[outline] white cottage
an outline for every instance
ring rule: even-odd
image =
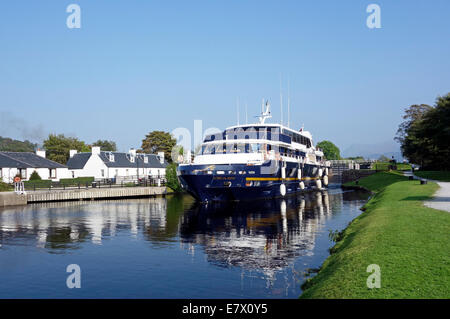
[[[46,159],[46,152],[39,150],[35,153],[27,152],[0,152],[0,180],[6,183],[12,183],[15,176],[20,175],[23,180],[28,180],[33,172],[36,171],[42,179],[58,181],[62,178],[70,178],[70,174],[66,166],[50,160]]]
[[[79,153],[75,150],[70,150],[70,157],[67,163],[68,169],[72,178],[83,177],[93,177],[97,180],[110,179],[118,182],[136,180],[142,178],[158,178],[165,179],[165,176],[167,163],[164,159],[164,153],[160,151],[159,155],[138,153],[133,148],[128,153],[101,151],[100,147],[92,147],[91,153]]]

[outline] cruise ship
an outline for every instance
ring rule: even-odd
[[[266,123],[267,118],[271,118],[270,105],[267,101],[263,101],[261,114],[258,123],[238,125],[229,127],[223,132],[206,136],[192,162],[180,164],[177,170],[177,175],[183,188],[201,202],[225,201],[234,200],[248,200],[283,197],[308,190],[321,190],[328,186],[330,163],[324,159],[323,151],[314,147],[311,133],[302,129],[295,130],[281,124],[273,123]]]

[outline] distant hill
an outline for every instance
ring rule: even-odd
[[[400,148],[398,144],[392,141],[386,141],[386,142],[371,144],[356,144],[352,145],[348,148],[342,152],[343,157],[349,157],[362,156],[365,158],[374,159],[378,159],[382,154],[390,159],[393,155],[398,162],[403,160],[402,154]]]
[[[0,151],[22,152],[34,152],[38,144],[34,144],[27,140],[23,141],[16,140],[9,138],[0,136]]]

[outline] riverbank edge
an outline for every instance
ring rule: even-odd
[[[120,199],[143,198],[164,196],[176,193],[171,191],[166,187],[119,187],[117,188],[106,188],[102,189],[98,188],[65,190],[40,191],[28,192],[26,194],[20,195],[13,192],[0,192],[0,207],[22,206],[33,203],[52,202],[79,201],[86,201],[112,199]]]
[[[303,299],[312,298],[331,298],[328,296],[321,296],[313,292],[312,292],[320,283],[322,291],[326,290],[328,277],[330,276],[330,267],[339,267],[340,266],[335,264],[340,262],[335,260],[333,264],[330,266],[331,259],[340,259],[336,257],[348,248],[349,234],[349,229],[353,228],[355,222],[359,221],[381,206],[380,202],[384,201],[381,195],[390,184],[389,184],[380,189],[376,190],[352,182],[341,186],[343,190],[363,190],[368,191],[372,194],[367,202],[360,208],[363,212],[349,223],[346,228],[337,234],[336,244],[330,249],[330,254],[320,267],[316,276],[308,279],[302,284],[302,288],[303,292],[299,298]],[[372,296],[363,295],[357,296],[349,296],[343,293],[339,296],[330,297],[333,298],[387,298],[374,295]],[[432,194],[437,190],[438,185],[434,183],[429,183],[432,190],[427,196],[427,198],[431,198]],[[388,173],[384,172],[378,173],[379,174],[395,174],[400,181],[399,173],[395,172]],[[421,201],[423,209],[430,209],[423,205],[424,201],[423,198]],[[405,298],[405,296],[395,296],[394,298]],[[407,182],[407,178],[405,176],[402,181]],[[359,230],[360,232],[364,231],[364,228]],[[370,275],[368,272],[366,276]],[[350,234],[353,236],[356,234]]]

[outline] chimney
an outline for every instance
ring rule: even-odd
[[[42,157],[42,158],[46,158],[46,151],[44,150],[37,149],[36,151],[36,155]]]
[[[72,158],[76,153],[77,155],[77,150],[70,150],[70,158]]]
[[[91,150],[91,153],[94,155],[100,155],[101,148],[97,146],[93,146]]]
[[[164,164],[164,152],[158,152],[158,156],[161,164]]]

